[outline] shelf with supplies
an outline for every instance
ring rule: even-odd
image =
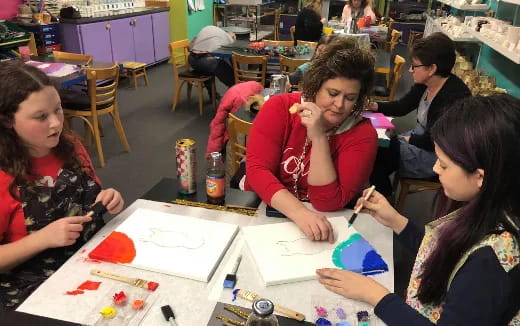
[[[513,50],[515,51],[510,51],[509,49],[505,47],[499,42],[488,37],[484,35],[483,35],[479,32],[474,31],[470,31],[471,35],[473,36],[483,43],[487,45],[507,58],[517,64],[520,64],[520,51],[517,49]]]
[[[444,22],[444,24],[439,21],[439,18],[436,19],[431,17],[428,17],[427,22],[427,24],[429,24],[431,19],[431,24],[433,24],[433,29],[434,27],[435,31],[439,31],[449,37],[452,41],[457,42],[466,42],[470,43],[471,42],[475,43],[480,42],[479,40],[472,35],[468,33],[467,32],[462,35],[464,36],[454,36],[453,33],[448,30],[444,25],[446,25]],[[428,32],[427,35],[429,34]]]
[[[6,60],[15,58],[19,56],[18,47],[23,46],[28,46],[30,51],[30,55],[37,55],[36,44],[34,34],[25,31],[15,24],[11,22],[7,21],[2,21],[0,24],[0,60]]]
[[[482,11],[484,12],[489,10],[489,7],[485,4],[464,4],[460,5],[455,2],[456,1],[450,0],[439,0],[439,2],[452,7],[459,10],[470,11]],[[509,0],[512,1],[519,1],[517,0]]]

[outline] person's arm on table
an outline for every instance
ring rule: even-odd
[[[389,116],[403,116],[409,113],[417,108],[420,100],[423,94],[426,89],[425,85],[418,84],[414,84],[408,93],[398,100],[390,102],[377,102],[377,106],[374,110]]]

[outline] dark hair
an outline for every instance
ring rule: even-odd
[[[435,64],[437,67],[435,74],[444,77],[448,77],[455,63],[456,56],[455,51],[455,44],[449,37],[440,32],[436,32],[425,38],[420,39],[415,42],[410,53],[410,57],[418,59],[423,65],[431,65]]]
[[[332,41],[338,37],[338,35],[336,34],[324,34],[319,40],[316,46],[315,51],[311,59],[311,61],[315,59],[318,56],[316,56],[318,48],[320,45],[324,45],[326,46],[332,42]]]
[[[367,7],[368,3],[368,0],[361,0],[361,4],[360,8],[362,8]],[[351,8],[352,6],[352,0],[347,0],[347,6],[348,4]]]
[[[309,69],[305,74],[302,89],[303,97],[314,100],[323,83],[330,79],[339,78],[358,80],[361,86],[360,93],[353,114],[360,114],[363,108],[366,99],[372,87],[374,76],[374,70],[375,58],[368,50],[362,49],[358,46],[355,39],[347,37],[336,37],[326,48],[322,54],[313,61]]]
[[[31,157],[27,148],[22,142],[13,128],[14,116],[22,102],[26,100],[32,93],[37,92],[48,86],[55,87],[48,76],[37,68],[31,66],[17,60],[0,62],[0,169],[14,178],[8,189],[13,198],[19,199],[16,190],[18,186],[28,190],[30,194],[35,194],[35,179],[42,176],[35,175],[32,170]],[[60,136],[59,144],[52,150],[57,156],[74,169],[81,169],[82,165],[75,151],[75,146],[73,142],[73,137],[64,130]]]
[[[484,169],[483,184],[478,194],[468,202],[455,204],[461,207],[457,217],[443,228],[434,251],[425,261],[417,296],[422,303],[439,305],[445,299],[450,275],[463,254],[489,234],[497,234],[507,230],[520,243],[520,193],[519,189],[520,175],[517,170],[520,163],[520,100],[508,95],[496,95],[487,97],[468,97],[454,103],[433,126],[431,134],[434,141],[449,158],[470,174],[478,169]],[[436,216],[446,213],[440,206]]]

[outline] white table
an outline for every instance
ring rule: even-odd
[[[154,294],[157,298],[140,325],[166,325],[159,307],[169,303],[175,312],[178,326],[192,326],[207,325],[215,305],[217,301],[231,303],[232,291],[222,286],[225,275],[230,272],[235,261],[240,253],[244,256],[237,275],[237,288],[250,290],[270,299],[277,303],[306,315],[309,322],[315,313],[311,303],[311,297],[326,297],[335,300],[346,300],[360,310],[368,308],[365,304],[346,299],[328,291],[315,280],[274,286],[264,287],[248,249],[240,232],[232,243],[209,283],[200,282],[155,272],[139,270],[126,266],[107,263],[94,263],[84,261],[88,253],[125,219],[138,208],[142,208],[236,224],[242,227],[245,226],[283,222],[287,219],[265,217],[265,203],[259,206],[259,216],[253,217],[226,212],[143,200],[138,200],[113,219],[18,307],[17,311],[80,323],[87,321],[101,301],[106,300],[108,292],[119,282],[106,279],[100,279],[89,274],[91,269],[99,269],[116,274],[140,278],[157,282],[161,285]],[[392,292],[394,285],[392,231],[376,222],[370,215],[360,214],[355,223],[356,229],[377,249],[389,266],[389,272],[372,276]],[[74,296],[64,295],[66,291],[73,290],[86,280],[101,281],[101,285],[98,291],[86,291],[81,295]],[[337,216],[351,216],[351,209],[324,214],[330,217]],[[251,303],[238,298],[233,304],[250,308]],[[384,325],[378,320],[371,325]]]

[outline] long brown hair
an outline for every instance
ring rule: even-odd
[[[49,77],[37,68],[25,64],[17,60],[0,62],[0,169],[14,178],[9,187],[9,192],[13,198],[20,200],[16,190],[21,186],[32,194],[36,193],[35,182],[40,176],[36,175],[32,169],[31,157],[27,148],[23,143],[12,126],[14,122],[14,115],[18,111],[20,103],[26,100],[32,93],[37,92],[48,86],[54,87]],[[81,162],[75,150],[74,137],[65,130],[61,133],[58,145],[51,150],[69,167],[79,172],[82,168]]]

